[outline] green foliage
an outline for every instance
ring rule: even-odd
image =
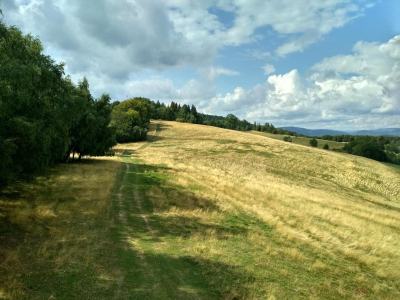
[[[328,150],[329,150],[329,145],[327,144],[326,143],[323,147],[323,149]]]
[[[355,155],[361,156],[380,161],[387,162],[385,161],[395,164],[400,164],[399,153],[400,155],[400,137],[386,136],[361,136],[343,135],[333,136],[329,135],[321,136],[321,139],[333,141],[344,142],[348,142],[343,148],[347,153]]]
[[[190,108],[190,106],[185,104],[182,106],[172,101],[170,105],[167,106],[157,101],[157,103],[151,101],[150,107],[152,108],[151,115],[151,119],[159,119],[173,121],[183,122],[197,124],[203,124],[204,121],[202,115],[198,113],[196,108],[193,104]]]
[[[361,136],[357,136],[350,142],[346,144],[343,148],[345,150],[349,153],[355,155],[361,156],[380,161],[386,162],[389,159],[384,151],[384,144],[381,142],[384,140],[379,137]]]
[[[315,147],[319,146],[318,145],[318,143],[317,139],[313,138],[309,140],[309,142],[310,146]]]
[[[290,136],[284,136],[283,139],[283,141],[287,142],[291,142],[292,141]]]
[[[112,126],[116,128],[116,138],[119,143],[133,142],[138,141],[145,140],[147,136],[148,125],[150,121],[150,115],[149,111],[154,110],[151,106],[150,100],[145,98],[134,98],[125,101],[115,106],[112,112]]]
[[[0,21],[0,59],[1,63],[0,74],[0,147],[2,151],[0,177],[0,184],[4,184],[15,176],[42,173],[50,163],[62,157],[68,145],[68,123],[71,119],[69,112],[72,104],[70,99],[71,89],[68,80],[63,80],[63,64],[59,65],[42,53],[43,48],[39,40],[29,35],[25,36],[15,27],[8,27]]]
[[[392,153],[399,154],[400,152],[400,137],[395,137],[397,138],[392,138],[386,143],[385,144],[384,149],[385,147],[385,151],[390,152],[394,152]]]
[[[1,156],[0,169],[0,187],[14,179],[30,177],[36,174],[43,173],[50,164],[61,160],[76,138],[72,133],[76,129],[96,131],[95,135],[90,142],[91,146],[79,147],[83,154],[100,154],[113,143],[112,136],[112,129],[107,127],[110,113],[109,104],[109,98],[96,102],[91,98],[86,79],[78,88],[74,86],[69,77],[64,77],[64,65],[55,63],[50,57],[43,54],[43,48],[39,40],[29,35],[25,36],[15,27],[8,27],[0,21],[0,149]],[[90,106],[92,111],[91,116],[85,122],[81,122],[82,116],[86,114]],[[94,130],[99,125],[101,129]]]
[[[105,154],[109,149],[116,144],[115,135],[115,129],[109,126],[111,121],[111,111],[110,96],[106,94],[103,94],[100,99],[94,99],[91,94],[89,88],[89,83],[85,77],[78,85],[75,94],[77,101],[77,106],[79,109],[76,113],[76,118],[70,128],[69,133],[71,142],[67,152],[67,161],[71,153],[79,153],[79,158],[84,155],[101,156]]]

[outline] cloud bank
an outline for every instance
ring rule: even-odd
[[[278,125],[299,125],[351,129],[362,128],[366,123],[375,124],[380,127],[400,126],[398,116],[400,112],[400,37],[396,36],[385,44],[359,42],[354,46],[352,55],[342,55],[326,58],[316,64],[302,75],[295,69],[281,75],[270,62],[284,59],[292,53],[304,51],[336,28],[342,27],[361,16],[374,5],[374,1],[356,0],[321,0],[317,1],[299,0],[121,0],[8,0],[1,3],[6,23],[18,25],[26,34],[30,32],[40,37],[47,52],[56,59],[67,62],[67,72],[76,80],[86,75],[95,94],[108,91],[115,99],[123,100],[126,96],[145,96],[156,100],[195,103],[202,111],[217,114],[233,113],[249,120],[268,121]],[[239,85],[229,93],[219,94],[217,84],[222,76],[247,76],[241,71],[213,64],[224,49],[239,47],[245,45],[254,49],[244,49],[242,55],[260,62],[259,66],[268,77],[264,82],[245,89]],[[185,83],[178,86],[171,79],[161,75],[165,72],[178,71],[188,67],[196,69],[198,78],[186,78]],[[272,34],[276,38],[271,51],[254,48],[261,41],[268,40]],[[143,74],[152,74],[140,80]]]

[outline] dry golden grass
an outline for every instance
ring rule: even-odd
[[[0,299],[48,299],[69,286],[51,286],[44,288],[45,282],[63,285],[63,280],[67,281],[77,273],[84,271],[88,273],[92,272],[101,274],[98,264],[97,251],[103,247],[108,238],[110,217],[108,217],[110,195],[120,164],[110,161],[98,162],[85,160],[80,164],[60,165],[48,175],[28,184],[18,184],[3,193],[0,198]],[[82,292],[79,281],[72,284],[78,293]]]
[[[327,140],[317,139],[318,143],[318,148],[323,149],[324,144],[327,144],[331,150],[333,149],[340,152],[345,152],[341,150],[346,143],[342,142],[331,141]],[[282,141],[285,136],[288,136],[286,135],[278,134],[264,133],[266,132],[251,131],[250,133]],[[292,143],[302,145],[309,146],[309,142],[310,138],[304,137],[300,137],[292,136]]]
[[[320,279],[329,273],[322,288],[341,297],[359,299],[367,289],[371,299],[378,295],[385,295],[384,288],[390,290],[387,299],[395,295],[400,296],[399,285],[392,285],[400,279],[400,175],[389,166],[364,158],[287,143],[252,134],[203,126],[170,122],[155,122],[161,129],[156,140],[147,144],[121,145],[120,148],[133,150],[132,158],[141,160],[144,165],[163,166],[170,177],[169,184],[183,187],[193,193],[193,199],[176,191],[162,190],[156,187],[148,189],[147,196],[152,202],[159,217],[181,216],[186,220],[195,219],[202,224],[218,225],[226,214],[237,215],[242,212],[255,216],[274,229],[274,242],[267,236],[254,232],[239,234],[244,241],[259,249],[258,264],[246,264],[249,274],[266,273],[262,268],[267,268],[274,262],[270,258],[275,256],[307,266],[310,271],[320,274]],[[181,246],[200,257],[217,260],[232,265],[241,265],[235,253],[224,244],[229,234],[216,231],[194,231],[189,243],[182,242]],[[270,298],[286,298],[285,285],[265,284],[261,279],[253,283],[259,290],[271,290]],[[322,289],[309,286],[307,297],[317,299]],[[288,266],[288,270],[281,270],[282,276],[295,277]],[[361,287],[360,293],[349,289],[358,283]],[[232,288],[229,293],[242,293]],[[259,298],[259,294],[247,298]]]
[[[400,299],[400,173],[390,166],[367,159],[284,142],[253,134],[197,125],[152,121],[148,142],[116,146],[116,157],[88,160],[82,164],[61,165],[48,176],[32,183],[19,186],[0,196],[0,299],[109,299],[278,299]]]

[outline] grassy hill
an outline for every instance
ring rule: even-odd
[[[59,299],[298,299],[400,299],[400,174],[395,167],[360,157],[317,149],[249,133],[175,122],[153,122],[148,142],[119,145],[113,158],[84,160],[84,164],[63,165],[53,170],[48,176],[33,183],[16,185],[0,196],[0,242],[0,298]]]

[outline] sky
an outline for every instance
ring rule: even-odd
[[[84,0],[0,0],[5,22],[20,28],[23,33],[39,37],[46,53],[58,62],[66,62],[66,71],[76,83],[86,75],[89,81],[92,94],[98,98],[102,93],[109,93],[113,100],[121,101],[133,97],[145,97],[167,103],[173,101],[183,104],[194,104],[201,112],[218,115],[233,114],[250,122],[271,123],[277,126],[297,126],[313,129],[326,128],[342,130],[374,129],[400,126],[400,0]]]

